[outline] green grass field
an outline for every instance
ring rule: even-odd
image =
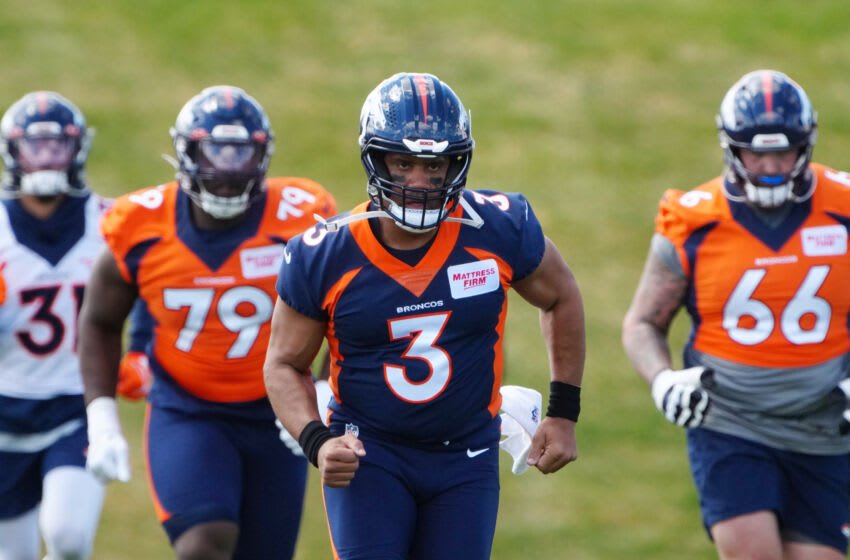
[[[683,434],[654,410],[647,387],[632,371],[620,347],[620,323],[641,270],[658,198],[666,187],[688,188],[720,172],[721,160],[713,118],[725,90],[743,73],[763,66],[784,70],[807,89],[822,119],[815,160],[850,169],[850,2],[831,0],[751,0],[578,0],[429,2],[297,0],[195,1],[131,0],[0,0],[0,105],[4,107],[34,88],[58,90],[77,102],[98,132],[89,163],[90,182],[102,193],[115,195],[170,179],[174,173],[159,155],[172,152],[168,132],[182,103],[205,86],[222,83],[240,85],[264,104],[279,138],[271,174],[306,175],[328,186],[344,209],[365,198],[364,181],[356,143],[359,110],[365,96],[377,82],[396,71],[428,71],[447,81],[472,111],[476,149],[469,186],[522,191],[530,198],[549,236],[558,244],[579,279],[586,305],[588,344],[583,413],[579,426],[580,460],[557,474],[513,476],[503,460],[502,501],[493,557],[500,560],[527,558],[705,560],[716,556],[703,531],[686,461]],[[133,453],[134,477],[130,484],[110,486],[95,550],[96,560],[168,559],[172,554],[153,514],[140,451],[141,406],[125,405],[122,410]],[[547,388],[547,363],[537,331],[536,313],[514,298],[507,334],[507,382]],[[312,476],[297,558],[304,560],[331,557],[315,476]],[[673,336],[680,346],[688,324],[679,319]]]

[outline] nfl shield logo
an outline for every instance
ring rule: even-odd
[[[355,424],[350,423],[346,423],[345,428],[345,434],[351,434],[358,438],[359,438],[359,427]]]

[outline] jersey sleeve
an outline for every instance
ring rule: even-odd
[[[518,261],[513,264],[514,276],[513,281],[517,281],[526,277],[536,270],[542,260],[545,249],[545,239],[541,225],[528,200],[522,195],[516,195],[519,209],[519,225],[520,245],[521,249],[516,256]]]
[[[313,204],[316,213],[326,219],[333,217],[338,213],[337,205],[335,199],[331,193],[325,189],[318,183],[314,181],[309,182],[314,185],[317,195],[316,200]]]
[[[286,246],[284,250],[284,256],[276,285],[276,290],[282,301],[295,310],[304,315],[323,322],[328,319],[327,313],[322,307],[322,299],[318,291],[321,282],[315,277],[318,272],[310,273],[312,257],[316,257],[312,254],[315,247],[307,247],[301,235],[292,239]]]
[[[101,233],[118,266],[119,271],[126,283],[135,284],[135,272],[130,261],[134,258],[134,251],[146,243],[151,243],[162,237],[164,227],[175,227],[162,218],[167,212],[166,207],[173,202],[174,190],[168,191],[160,187],[156,187],[135,192],[116,199],[113,205],[105,211],[100,223]]]
[[[279,222],[279,232],[283,238],[290,238],[304,231],[316,223],[315,214],[327,219],[336,215],[337,207],[334,196],[318,183],[310,179],[299,177],[275,177],[267,180],[267,187],[270,193],[274,193],[275,216]]]
[[[660,201],[655,223],[656,232],[662,235],[677,244],[681,244],[689,233],[689,225],[680,200],[685,193],[679,190],[672,189],[665,191]]]
[[[118,266],[121,275],[126,282],[131,283],[132,279],[131,275],[126,265],[125,257],[128,250],[127,243],[128,244],[125,225],[129,211],[128,204],[116,204],[105,212],[101,220],[101,233]]]
[[[694,232],[704,226],[716,221],[717,193],[697,189],[687,192],[675,189],[669,189],[662,195],[655,221],[655,232],[670,241],[675,248],[677,257],[685,276],[689,277],[691,273],[690,261],[687,254],[687,244]]]
[[[545,239],[541,225],[526,197],[519,193],[506,193],[489,190],[468,191],[472,198],[467,200],[481,215],[485,224],[483,231],[488,243],[512,269],[512,283],[521,280],[534,272],[541,262],[545,248]]]

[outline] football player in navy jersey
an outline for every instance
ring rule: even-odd
[[[320,471],[333,548],[339,558],[489,559],[499,500],[498,460],[504,327],[510,286],[538,309],[551,369],[549,409],[534,437],[527,462],[545,473],[555,472],[578,457],[575,434],[585,350],[583,307],[575,278],[552,242],[546,238],[527,200],[520,194],[464,190],[474,145],[467,111],[449,86],[430,74],[399,73],[381,82],[367,97],[361,113],[360,134],[361,158],[367,173],[369,201],[292,239],[286,248],[277,286],[278,295],[265,367],[266,386],[276,413]],[[309,367],[326,337],[331,351],[331,399],[328,428],[320,420]]]
[[[40,558],[40,537],[44,541],[48,560],[87,559],[91,554],[104,494],[104,486],[85,468],[86,418],[77,344],[77,317],[96,256],[105,246],[97,225],[108,203],[89,190],[84,173],[92,135],[82,112],[70,101],[56,92],[38,91],[24,95],[7,109],[0,123],[0,152],[4,165],[0,211],[0,559]]]

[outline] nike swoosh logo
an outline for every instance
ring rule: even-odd
[[[286,247],[284,249],[283,253],[286,264],[290,264],[291,260],[291,255]]]
[[[484,448],[482,449],[476,450],[474,451],[470,449],[467,449],[467,455],[469,458],[473,458],[484,453],[490,449],[488,448]]]

